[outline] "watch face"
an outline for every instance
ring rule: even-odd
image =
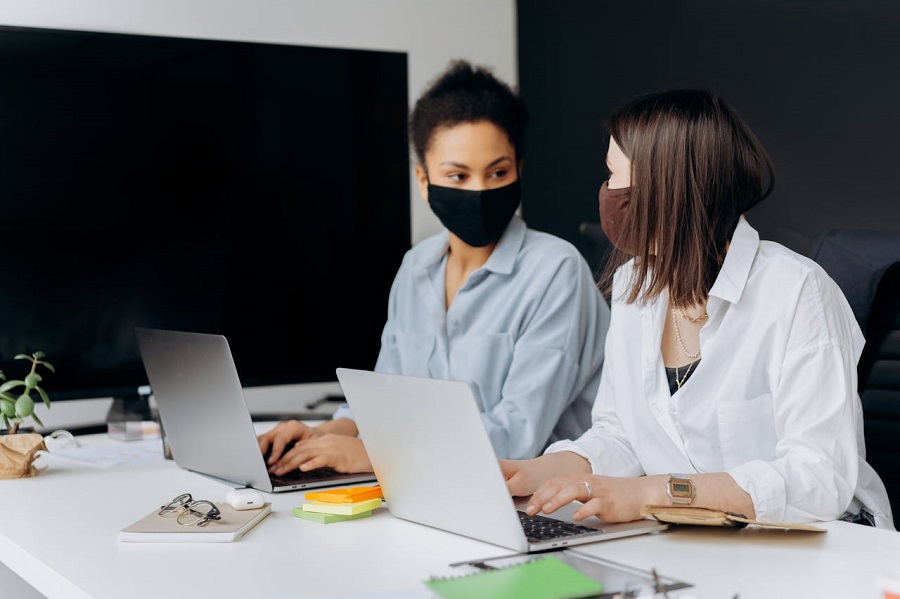
[[[673,481],[672,486],[672,490],[673,494],[684,495],[691,495],[691,486],[689,483],[677,482]]]

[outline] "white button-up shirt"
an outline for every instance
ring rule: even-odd
[[[665,293],[652,302],[628,304],[622,299],[630,284],[632,263],[627,264],[616,274],[603,375],[592,415],[593,427],[577,440],[554,443],[547,451],[572,451],[588,459],[595,473],[616,476],[634,476],[676,472],[727,473],[751,496],[758,520],[797,522],[836,519],[862,505],[873,514],[879,527],[893,528],[890,505],[883,483],[865,459],[862,410],[857,390],[857,364],[865,339],[841,290],[820,266],[778,244],[759,240],[758,233],[741,217],[719,274],[710,292],[707,308],[709,317],[700,332],[701,361],[682,388],[671,395],[659,349],[669,301]]]
[[[471,274],[455,296],[448,310],[445,306],[445,278],[449,236],[446,230],[419,242],[406,255],[394,281],[375,371],[471,382],[478,392],[483,421],[498,458],[530,458],[540,454],[551,440],[579,437],[591,424],[591,408],[599,384],[605,338],[610,316],[609,308],[597,288],[586,261],[571,243],[548,234],[528,229],[518,216],[514,216],[487,262]],[[333,417],[353,418],[351,411],[343,405]]]

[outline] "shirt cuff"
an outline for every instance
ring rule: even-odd
[[[588,461],[591,467],[591,471],[596,474],[600,471],[598,465],[594,461],[589,454],[573,441],[569,440],[560,440],[550,445],[544,452],[545,455],[549,453],[568,451],[576,454],[582,457]]]
[[[783,479],[779,476],[773,476],[772,470],[766,463],[759,461],[752,461],[727,471],[739,487],[749,494],[755,511],[755,519],[760,521],[781,522],[785,520],[785,503],[786,491]]]
[[[332,416],[332,420],[343,418],[355,421],[352,411],[347,404],[342,404],[337,408]]]

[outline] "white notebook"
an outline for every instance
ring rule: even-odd
[[[271,512],[271,503],[267,502],[260,508],[252,510],[237,510],[224,503],[215,503],[221,513],[221,519],[210,521],[203,526],[185,526],[178,523],[176,516],[158,516],[159,508],[154,509],[151,513],[119,531],[118,538],[119,542],[231,542],[238,540]]]

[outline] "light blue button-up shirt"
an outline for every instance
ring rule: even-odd
[[[573,244],[554,236],[531,230],[515,215],[486,263],[470,276],[445,310],[445,273],[450,238],[446,230],[421,241],[406,254],[391,288],[387,318],[375,371],[471,382],[478,393],[483,420],[498,458],[530,458],[540,454],[550,441],[577,438],[591,425],[590,411],[598,388],[610,311],[594,282],[588,265]],[[343,405],[333,417],[353,418],[350,409]]]

